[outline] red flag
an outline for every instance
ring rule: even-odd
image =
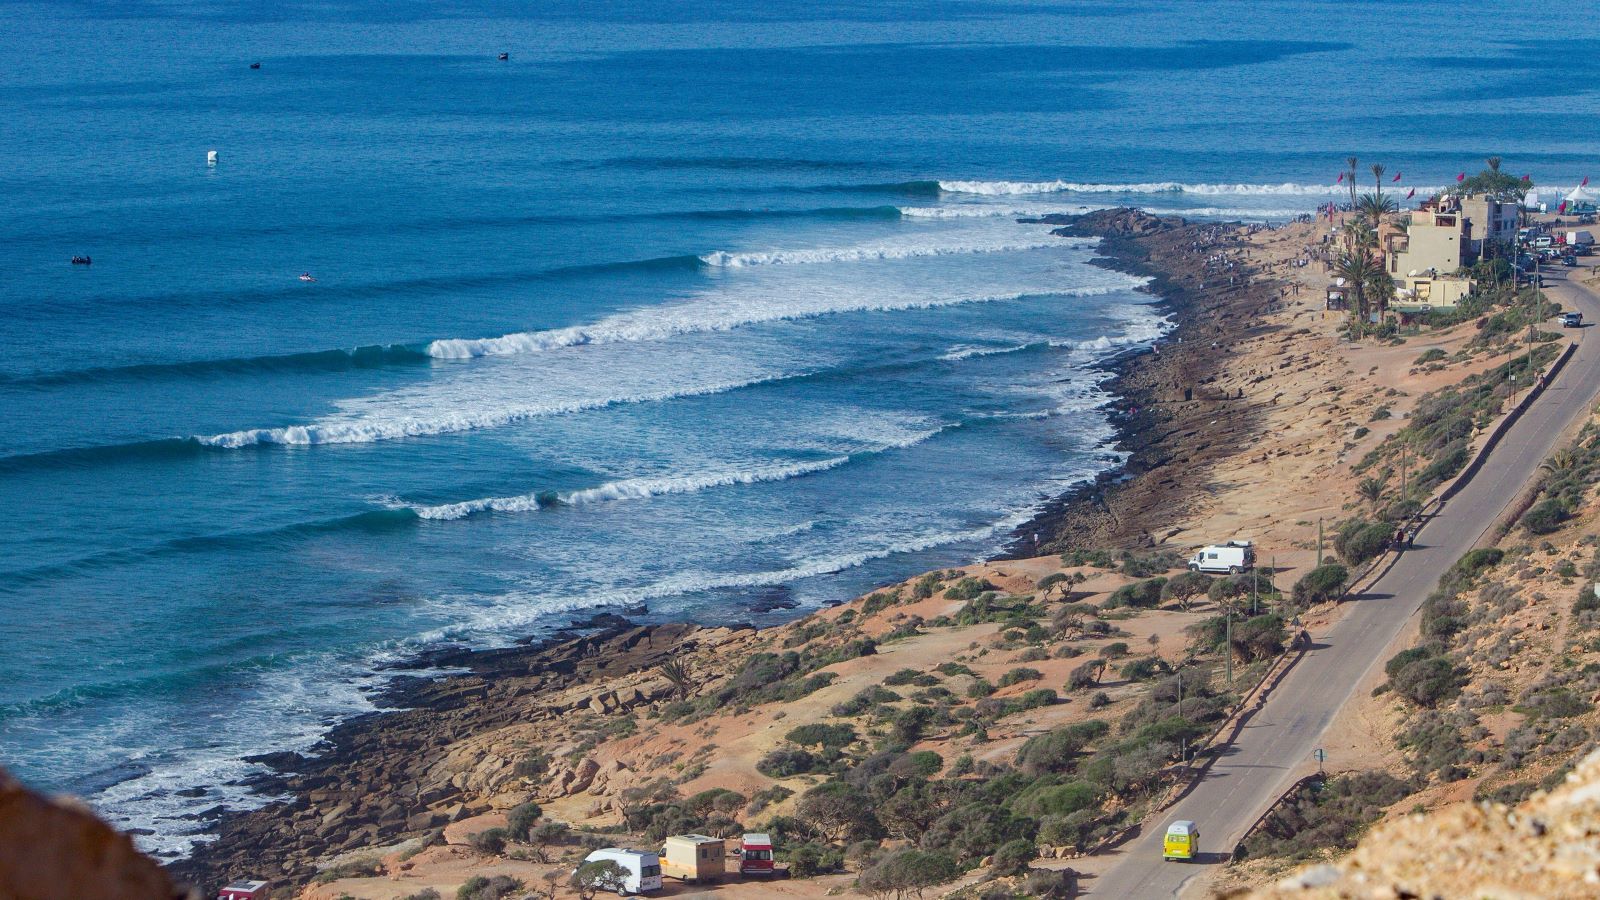
[[[1525,174],[1520,178],[1524,182],[1531,182],[1531,177]]]
[[[1399,182],[1402,177],[1400,173],[1396,173],[1391,182]]]
[[[1465,173],[1463,172],[1458,174],[1457,179],[1458,183],[1464,181],[1465,177]]]
[[[1345,173],[1341,172],[1336,180],[1336,184],[1342,183]]]
[[[1580,184],[1585,187],[1589,182],[1588,176],[1585,176]]]
[[[1414,197],[1416,190],[1414,188],[1410,190],[1407,196],[1408,200]]]
[[[1564,199],[1558,207],[1558,214],[1564,213],[1567,203]]]

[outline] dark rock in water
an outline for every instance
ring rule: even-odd
[[[447,645],[426,650],[406,659],[394,662],[384,667],[385,670],[412,671],[458,665],[460,660],[474,651],[463,645]]]
[[[209,822],[219,820],[230,812],[226,806],[220,804],[197,813],[184,815],[180,818]]]
[[[585,620],[575,620],[573,624],[576,628],[585,629],[630,628],[635,624],[627,619],[612,613],[607,612],[597,614]]]
[[[153,829],[143,828],[132,828],[124,831],[123,833],[132,836],[151,836],[156,833]]]
[[[747,601],[747,609],[752,612],[763,613],[781,609],[791,609],[799,606],[798,602],[792,597],[791,592],[786,586],[775,586],[762,592],[752,599]]]
[[[183,789],[174,792],[177,796],[188,797],[199,797],[203,796],[207,793],[207,789],[203,787],[195,787],[191,788]]]
[[[298,753],[290,751],[282,751],[243,757],[245,762],[260,764],[279,771],[292,771],[306,762],[306,758]]]
[[[623,614],[627,616],[640,616],[647,615],[649,611],[647,604],[641,603],[623,608]]]

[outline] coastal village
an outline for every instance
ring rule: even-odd
[[[1592,248],[1596,199],[1585,186],[1548,197],[1496,160],[1426,198],[1401,196],[1381,166],[1348,165],[1349,201],[1281,226],[1192,223],[1121,209],[1046,220],[1062,235],[1101,237],[1105,265],[1149,277],[1174,326],[1158,347],[1116,360],[1108,386],[1126,457],[1123,469],[1050,504],[998,559],[918,575],[775,628],[637,623],[606,613],[539,645],[444,653],[390,687],[383,712],[337,726],[317,754],[268,757],[264,808],[219,816],[216,838],[170,872],[208,897],[403,900],[594,897],[614,890],[658,896],[1042,898],[1148,896],[1131,878],[1184,878],[1185,897],[1600,897],[1600,709],[1600,492],[1600,418],[1591,407],[1596,384],[1571,379],[1600,349],[1583,345],[1600,297]],[[90,816],[0,781],[0,846],[20,846],[19,809],[100,862],[75,868],[85,896],[183,896],[152,863]],[[1313,752],[1271,757],[1273,766],[1228,768],[1280,720],[1281,697],[1298,689],[1320,704]],[[1268,799],[1253,821],[1225,822],[1222,802],[1187,817],[1222,772]],[[1582,413],[1541,434],[1549,454],[1499,441],[1565,395]],[[1307,671],[1362,652],[1377,662],[1345,684],[1304,685]],[[1415,596],[1384,587],[1455,542],[1463,546]],[[1404,628],[1347,644],[1349,623],[1381,607]],[[1477,498],[1501,472],[1527,474]]]

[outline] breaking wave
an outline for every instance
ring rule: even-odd
[[[1019,252],[1050,247],[1071,247],[1074,243],[1058,238],[1048,240],[942,245],[869,245],[845,248],[821,248],[815,249],[741,252],[716,251],[699,256],[699,260],[707,265],[728,268],[752,266],[849,262],[988,253]]]
[[[1014,300],[1029,294],[1017,293],[999,295],[889,301],[874,301],[810,294],[784,306],[767,303],[704,303],[642,309],[610,316],[590,325],[531,332],[519,332],[491,338],[434,340],[425,351],[436,359],[461,359],[538,352],[583,345],[663,340],[678,335],[726,331],[759,323],[802,320],[837,314],[860,312],[896,312],[972,303]],[[1054,292],[1050,293],[1065,296],[1098,296],[1126,290],[1144,282],[1140,279],[1119,275],[1113,283]]]
[[[1338,196],[1347,194],[1348,187],[1337,184],[1282,183],[1278,184],[1154,182],[1134,183],[1084,183],[1061,180],[1032,182],[943,180],[938,182],[941,192],[999,196],[1060,193],[1135,194],[1176,193],[1207,195],[1268,195]]]

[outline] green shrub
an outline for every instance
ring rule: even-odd
[[[1160,604],[1163,590],[1167,582],[1165,577],[1158,577],[1117,587],[1102,605],[1106,609],[1125,607],[1144,608],[1154,608]]]
[[[757,771],[771,778],[786,778],[812,771],[818,762],[816,758],[806,750],[778,748],[764,755],[756,764]]]
[[[525,840],[542,814],[542,810],[538,804],[530,802],[513,807],[507,814],[507,830],[512,837],[519,840]]]
[[[1038,851],[1033,842],[1025,839],[1015,839],[999,846],[993,854],[991,867],[994,874],[998,876],[1011,876],[1020,874],[1028,869],[1031,862],[1038,857]]]
[[[1390,682],[1395,692],[1418,706],[1434,707],[1444,700],[1456,697],[1465,681],[1465,670],[1458,666],[1449,657],[1440,655],[1416,659],[1405,664],[1391,677]]]
[[[1538,535],[1549,534],[1559,529],[1569,515],[1565,506],[1559,499],[1551,497],[1540,501],[1527,511],[1520,520],[1521,526],[1531,534]]]
[[[1134,681],[1145,681],[1171,672],[1171,667],[1165,660],[1158,656],[1148,656],[1133,660],[1123,665],[1120,671],[1124,678]]]
[[[1293,589],[1293,597],[1296,603],[1306,605],[1328,601],[1341,595],[1349,578],[1349,570],[1343,565],[1335,563],[1318,566],[1311,570],[1296,583]]]
[[[1110,727],[1102,720],[1088,720],[1029,738],[1018,751],[1016,759],[1017,767],[1024,772],[1035,776],[1051,772],[1069,771],[1079,755],[1088,744],[1108,733]]]
[[[1246,843],[1246,853],[1253,858],[1276,857],[1307,858],[1330,849],[1347,850],[1353,848],[1363,829],[1381,816],[1385,808],[1410,794],[1410,786],[1386,773],[1377,771],[1347,774],[1329,780],[1323,785],[1304,788],[1274,808]]]
[[[946,599],[961,601],[971,601],[986,592],[995,590],[994,586],[986,580],[970,577],[963,577],[947,590],[944,595]]]
[[[1107,550],[1073,550],[1062,554],[1060,558],[1063,566],[1068,568],[1084,566],[1106,569],[1115,567],[1116,563],[1111,552]]]
[[[805,843],[789,850],[787,854],[788,864],[788,875],[792,878],[808,878],[840,871],[844,865],[844,853],[833,847],[811,843]]]
[[[1015,813],[1036,818],[1052,815],[1065,816],[1083,809],[1090,809],[1098,806],[1103,796],[1101,788],[1087,783],[1074,781],[1061,784],[1031,787],[1017,796],[1012,805]]]
[[[1339,556],[1351,565],[1358,565],[1380,555],[1386,548],[1394,530],[1390,525],[1383,523],[1372,523],[1357,518],[1344,523],[1335,534],[1334,547]]]
[[[504,852],[509,834],[505,828],[492,828],[471,835],[469,842],[473,849],[489,855],[499,855]]]
[[[965,692],[967,697],[973,699],[980,699],[989,696],[996,692],[996,686],[984,679],[980,678],[969,684]]]
[[[790,730],[786,735],[785,739],[799,746],[845,747],[854,742],[856,738],[854,729],[848,724],[829,724],[815,723],[800,726]]]
[[[955,879],[960,871],[954,858],[943,852],[928,852],[907,849],[890,854],[862,873],[857,880],[857,887],[868,894],[902,897],[912,894],[919,895],[928,888],[947,883]]]
[[[1184,558],[1174,551],[1158,551],[1151,554],[1142,555],[1129,553],[1123,556],[1121,567],[1123,573],[1135,578],[1146,578],[1163,573],[1184,564]]]
[[[1027,667],[1017,667],[1003,673],[998,682],[998,686],[1002,688],[1027,681],[1038,680],[1042,677],[1042,673],[1035,669]]]
[[[492,877],[474,876],[458,889],[457,900],[500,900],[523,890],[524,882],[502,874]]]

